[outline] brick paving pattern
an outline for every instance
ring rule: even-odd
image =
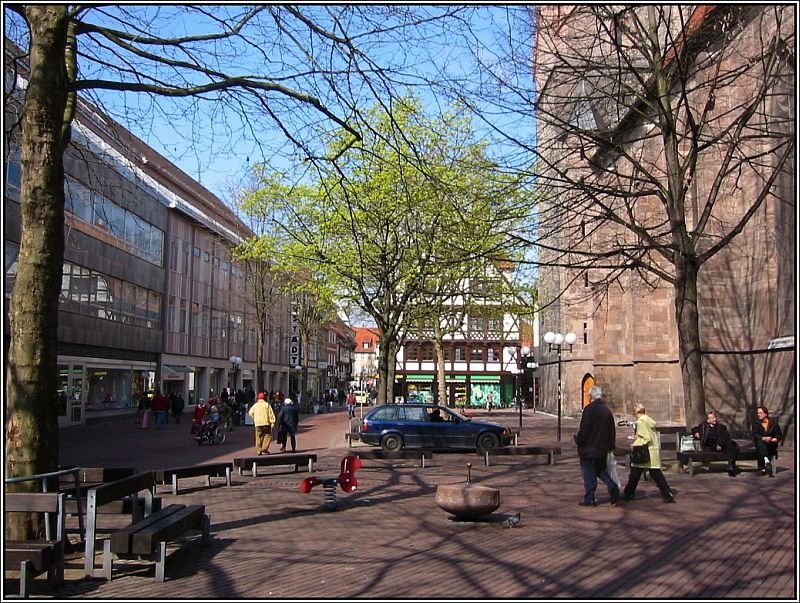
[[[477,454],[436,454],[425,469],[415,466],[420,461],[367,461],[357,474],[360,489],[349,495],[337,489],[340,511],[324,512],[322,485],[303,495],[298,486],[307,473],[287,466],[260,468],[258,477],[235,474],[231,489],[215,478],[208,489],[202,477],[183,480],[177,497],[164,485],[157,489],[164,503],[204,503],[212,524],[212,545],[203,548],[198,541],[169,546],[165,583],[156,583],[152,563],[118,561],[113,581],[83,578],[81,552],[69,560],[65,585],[49,595],[42,578],[33,587],[33,597],[120,599],[296,599],[418,598],[473,599],[537,598],[596,599],[797,599],[797,490],[795,450],[782,448],[776,478],[758,477],[748,461],[737,478],[729,478],[722,463],[691,477],[671,467],[664,473],[677,495],[677,504],[664,505],[653,482],[641,480],[635,501],[611,507],[601,483],[596,508],[578,507],[583,492],[576,452],[568,443],[578,421],[563,419],[563,453],[551,467],[544,457],[497,457],[488,468]],[[133,466],[141,470],[225,460],[254,453],[252,426],[237,427],[220,446],[197,446],[189,432],[189,420],[143,431],[129,418],[111,418],[61,430],[61,458],[63,466]],[[340,459],[348,452],[344,438],[346,411],[302,416],[297,450],[318,453],[315,476],[338,476]],[[464,482],[470,462],[472,481],[500,489],[501,507],[479,522],[454,521],[433,502],[437,485]],[[526,410],[520,444],[555,445],[556,418]],[[512,410],[496,411],[490,418],[516,428],[518,417]],[[518,528],[504,528],[501,522],[519,510],[523,518]],[[17,581],[5,580],[5,593],[17,594]],[[625,442],[626,428],[617,429],[620,442]],[[620,478],[625,482],[628,471],[620,467]]]

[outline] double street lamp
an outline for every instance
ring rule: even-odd
[[[544,340],[549,346],[549,352],[555,348],[557,352],[557,364],[558,368],[557,373],[557,441],[561,442],[562,397],[562,350],[563,344],[569,345],[569,351],[572,352],[572,347],[575,343],[577,339],[576,334],[571,332],[565,334],[549,331],[544,334]]]

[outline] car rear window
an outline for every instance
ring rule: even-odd
[[[428,415],[424,408],[418,407],[407,407],[405,406],[398,409],[400,412],[399,420],[427,422],[428,420]]]

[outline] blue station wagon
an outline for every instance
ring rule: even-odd
[[[514,436],[508,428],[490,421],[473,420],[449,408],[433,404],[421,404],[407,403],[382,405],[375,408],[364,417],[361,429],[360,440],[366,444],[380,447],[387,451],[398,450],[405,448],[456,448],[484,450],[510,445]]]

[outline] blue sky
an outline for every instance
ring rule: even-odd
[[[295,147],[269,122],[249,123],[241,115],[208,102],[193,107],[184,119],[177,119],[174,107],[169,115],[158,108],[165,106],[161,98],[156,105],[147,95],[112,92],[102,95],[104,105],[115,107],[114,114],[123,113],[142,116],[125,124],[138,136],[172,161],[185,172],[222,198],[229,199],[229,187],[240,187],[253,163],[265,161],[278,168],[285,164],[295,153]],[[504,33],[509,27],[509,15],[503,7],[478,7],[468,16],[472,19],[473,50],[468,49],[461,35],[441,36],[419,48],[390,39],[380,46],[370,48],[370,54],[382,65],[403,72],[401,79],[414,83],[416,74],[432,78],[441,77],[438,71],[445,71],[444,76],[452,80],[461,79],[477,86],[479,80],[472,53],[475,47],[480,46],[481,61],[496,62],[502,70],[501,54],[506,51]],[[532,116],[507,115],[483,101],[486,114],[491,121],[518,134],[521,130],[534,129]],[[449,99],[420,86],[414,91],[421,95],[429,110],[434,113],[444,108]],[[198,24],[195,20],[183,26],[176,20],[176,31],[170,35],[197,33]],[[239,65],[222,65],[219,69],[237,71]],[[519,39],[524,53],[529,47],[529,40]],[[519,19],[519,9],[515,7],[511,19]],[[519,77],[508,68],[506,77]],[[475,121],[478,128],[486,128],[479,121]]]
[[[515,134],[534,131],[532,111],[515,114],[499,107],[511,97],[500,90],[490,90],[496,102],[478,98],[474,93],[491,86],[487,70],[475,67],[474,52],[509,78],[523,78],[522,84],[532,88],[532,75],[523,69],[510,69],[506,34],[514,29],[517,57],[530,58],[530,32],[526,30],[524,5],[473,5],[459,15],[469,23],[469,34],[454,21],[441,25],[423,25],[413,32],[421,38],[410,44],[390,27],[397,17],[386,16],[386,11],[424,10],[437,11],[437,7],[393,5],[372,8],[375,20],[366,23],[359,12],[348,13],[352,24],[349,33],[384,27],[379,39],[354,36],[355,41],[380,67],[391,69],[397,82],[395,93],[408,84],[422,98],[431,114],[444,109],[454,95],[465,95],[482,108],[491,125],[474,122],[489,135],[492,127],[497,125]],[[94,90],[87,93],[113,117],[188,174],[223,199],[229,199],[229,188],[242,186],[251,165],[262,161],[278,168],[299,156],[285,135],[252,106],[237,107],[232,99],[230,105],[200,100],[185,102],[140,93]],[[217,44],[218,55],[209,55],[220,72],[242,73],[254,65],[273,64],[273,74],[304,91],[311,91],[341,116],[349,113],[334,90],[326,89],[319,77],[302,77],[307,58],[303,53],[306,32],[280,13],[298,44],[279,40],[261,39],[259,48],[246,48],[242,40],[232,45]],[[239,15],[253,7],[238,5],[162,5],[117,5],[93,6],[85,16],[86,21],[133,32],[152,31],[163,37],[205,34],[212,30],[211,21],[197,15],[197,7]],[[79,50],[88,56],[105,58],[109,64],[81,59],[79,67],[82,78],[113,76],[135,81],[139,74],[115,70],[127,57],[111,54],[108,46],[81,35]],[[284,104],[280,97],[273,99],[291,133],[310,141],[319,136],[316,127],[333,127],[333,122],[323,123],[318,113]],[[369,91],[360,79],[341,74],[335,86],[362,86],[347,92],[363,98],[363,102],[388,101],[388,95]],[[326,5],[300,5],[305,12],[333,30],[333,22]],[[424,79],[444,78],[454,83],[449,98],[441,90],[437,93],[419,83]],[[160,78],[180,77],[184,74],[152,69],[147,73]],[[6,10],[6,33],[12,23]],[[509,157],[518,149],[507,148]],[[332,10],[345,9],[336,4]]]

